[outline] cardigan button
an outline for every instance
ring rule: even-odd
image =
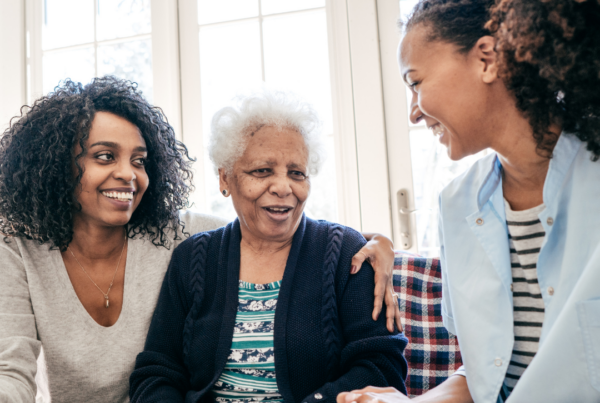
[[[315,399],[320,400],[323,398],[322,394],[318,393],[317,393],[314,395]]]

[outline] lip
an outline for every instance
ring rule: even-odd
[[[288,219],[291,215],[294,208],[290,206],[284,205],[272,205],[268,206],[265,206],[261,207],[265,212],[270,219],[277,222],[282,222]],[[268,208],[284,208],[288,209],[287,212],[283,213],[273,213],[268,210]]]
[[[100,189],[100,192],[111,192],[109,191],[118,192],[125,192],[136,193],[136,189],[131,187],[116,187],[114,188]]]
[[[114,199],[106,196],[101,192],[125,192],[132,193],[135,197],[136,191],[133,187],[116,187],[114,188],[101,189],[100,192],[101,196],[110,203],[111,203],[114,208],[118,210],[125,211],[129,210],[133,205],[134,198],[130,199],[132,200],[125,201]]]

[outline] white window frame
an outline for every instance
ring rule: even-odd
[[[393,238],[397,248],[417,252],[416,237],[410,230],[409,247],[405,247],[397,199],[398,191],[402,189],[408,192],[408,211],[414,210],[413,190],[406,97],[396,60],[396,50],[399,39],[396,20],[399,15],[399,0],[326,0],[336,166],[339,222],[366,232],[379,232]],[[163,109],[178,136],[198,160],[195,164],[195,187],[201,195],[195,202],[199,210],[206,211],[204,196],[204,175],[213,173],[204,171],[203,139],[200,88],[200,59],[196,0],[151,0],[154,103]],[[18,107],[39,97],[42,92],[41,24],[42,20],[42,0],[13,0],[2,3],[0,18],[3,29],[11,33],[13,39],[0,41],[2,55],[17,54],[8,67],[2,64],[0,103],[3,111],[11,108],[18,112]],[[416,227],[411,214],[409,230]]]

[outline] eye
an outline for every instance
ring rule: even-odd
[[[290,173],[289,173],[291,177],[297,180],[303,180],[307,178],[306,174],[300,171],[290,171]]]
[[[143,157],[141,157],[134,159],[133,162],[141,166],[145,166],[147,163],[147,158]]]
[[[251,172],[252,175],[258,177],[264,177],[268,176],[271,172],[272,170],[269,168],[259,168],[261,169],[257,169]]]
[[[110,161],[114,160],[114,156],[110,153],[104,153],[97,155],[96,158],[102,161]]]
[[[414,81],[416,82],[413,82],[408,85],[410,89],[416,92],[416,88],[420,83],[418,81]]]

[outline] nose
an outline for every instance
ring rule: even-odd
[[[122,180],[127,183],[132,182],[136,179],[135,171],[131,164],[128,160],[123,160],[117,164],[115,168],[114,174],[114,178]]]
[[[410,115],[409,117],[412,124],[417,124],[424,116],[423,112],[420,109],[418,105],[418,97],[416,93],[417,92],[412,91],[412,97],[410,107]]]
[[[292,193],[292,188],[290,185],[290,180],[286,174],[279,174],[273,176],[272,182],[270,185],[269,190],[271,194],[275,195],[280,198],[284,198]]]

